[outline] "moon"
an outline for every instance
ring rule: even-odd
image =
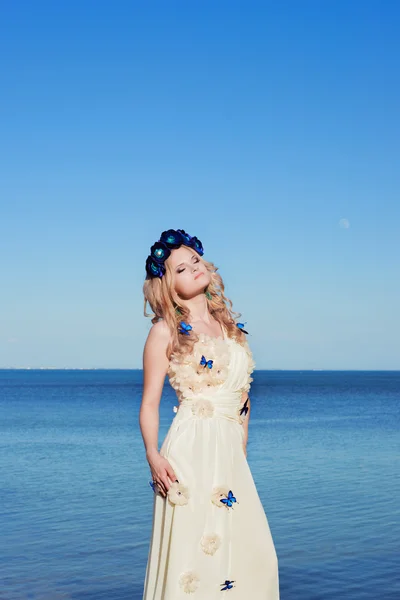
[[[343,218],[339,220],[339,225],[341,228],[348,229],[350,227],[350,223],[348,219],[344,218]]]

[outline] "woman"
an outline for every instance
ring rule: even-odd
[[[180,600],[190,596],[198,600],[213,600],[221,597],[221,592],[236,600],[279,600],[278,562],[268,522],[256,489],[246,456],[250,410],[249,390],[255,365],[242,324],[234,321],[231,301],[225,297],[223,281],[213,263],[203,259],[203,247],[200,241],[183,230],[169,230],[162,233],[160,240],[153,245],[146,262],[147,277],[144,285],[145,307],[148,301],[154,314],[143,354],[144,382],[139,421],[152,477],[150,484],[154,491],[153,524],[142,600]],[[175,417],[158,452],[159,404],[166,374],[179,399]]]

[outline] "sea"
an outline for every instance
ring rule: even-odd
[[[17,370],[0,370],[0,600],[141,600],[152,524],[153,492],[149,484],[150,474],[138,421],[143,375],[141,370]],[[247,459],[267,516],[278,557],[281,600],[400,600],[400,371],[255,371],[251,392],[251,408]],[[166,379],[160,406],[159,448],[174,416],[175,394]]]

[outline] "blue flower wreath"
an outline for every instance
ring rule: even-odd
[[[201,241],[195,236],[191,236],[182,229],[175,230],[172,229],[162,232],[160,239],[151,246],[149,255],[146,260],[146,271],[149,278],[162,277],[166,271],[164,263],[170,255],[172,249],[178,248],[182,245],[188,246],[194,249],[201,256],[203,255],[204,251]]]

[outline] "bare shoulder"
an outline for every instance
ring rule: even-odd
[[[154,324],[153,324],[148,334],[146,342],[145,347],[147,351],[160,350],[165,350],[167,347],[171,339],[171,334],[168,326],[164,320],[161,320]]]
[[[169,342],[171,338],[171,334],[168,326],[164,320],[161,320],[156,323],[152,325],[148,335],[148,339],[161,342]]]

